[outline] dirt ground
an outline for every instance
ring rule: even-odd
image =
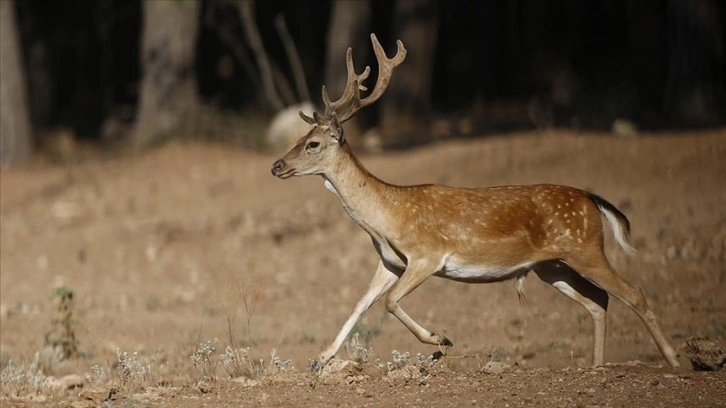
[[[710,351],[714,359],[723,358],[726,329],[726,130],[629,136],[550,130],[442,142],[412,150],[360,156],[363,163],[378,177],[396,184],[440,183],[472,187],[508,184],[559,183],[586,189],[604,197],[628,214],[638,255],[632,258],[609,243],[608,257],[625,278],[641,286],[666,335],[679,352],[684,369],[669,369],[638,317],[615,299],[610,302],[605,367],[591,368],[592,326],[587,312],[532,275],[526,282],[528,306],[519,304],[514,282],[472,286],[432,277],[404,300],[403,307],[421,324],[450,338],[455,345],[441,362],[418,361],[416,355],[429,356],[436,348],[422,344],[378,303],[357,326],[360,350],[352,343],[338,353],[340,369],[327,376],[308,372],[310,361],[332,340],[371,278],[378,258],[366,234],[348,218],[336,198],[325,189],[319,176],[279,180],[269,174],[276,156],[203,143],[174,143],[139,155],[54,163],[39,159],[21,169],[3,171],[0,186],[0,360],[3,372],[0,405],[5,406],[461,406],[664,406],[726,406],[726,371],[693,371],[686,344],[696,338],[715,346]],[[64,313],[80,356],[63,360],[45,344],[64,335]],[[69,312],[61,312],[56,288],[73,290]],[[227,345],[246,354],[246,365],[229,366]]]

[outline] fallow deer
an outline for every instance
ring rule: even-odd
[[[313,369],[319,369],[335,355],[355,324],[373,303],[385,295],[385,308],[405,325],[421,342],[448,348],[453,344],[445,337],[424,328],[402,309],[398,302],[432,275],[457,281],[476,283],[497,282],[516,278],[518,294],[522,297],[524,279],[530,271],[571,299],[585,307],[593,319],[594,332],[593,365],[603,365],[607,307],[610,294],[621,300],[640,317],[666,360],[673,367],[679,366],[676,354],[661,330],[640,289],[619,276],[610,264],[604,253],[604,219],[610,226],[619,245],[632,254],[629,220],[615,206],[597,195],[571,187],[552,185],[503,186],[477,189],[430,185],[397,186],[382,181],[367,171],[355,156],[345,138],[341,124],[352,117],[358,110],[375,102],[385,91],[394,69],[404,61],[407,51],[399,39],[396,56],[389,59],[373,33],[371,39],[379,67],[379,74],[374,88],[367,97],[361,98],[360,91],[366,89],[362,84],[371,71],[367,66],[361,75],[355,73],[351,48],[347,49],[346,62],[348,75],[346,88],[339,100],[331,101],[324,85],[321,94],[325,106],[324,115],[300,116],[313,127],[284,157],[273,164],[272,174],[284,180],[292,176],[321,175],[327,189],[337,195],[348,215],[369,234],[381,260],[368,288],[334,340],[313,363]]]

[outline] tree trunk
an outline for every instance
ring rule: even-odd
[[[200,6],[200,2],[195,0],[159,1],[148,0],[143,3],[143,27],[141,53],[141,60],[143,76],[135,126],[131,142],[133,148],[142,148],[158,141],[178,136],[184,125],[189,125],[198,104],[194,65],[195,50],[197,41]]]
[[[381,99],[381,122],[385,139],[399,139],[403,142],[421,131],[420,118],[429,112],[431,105],[431,91],[436,47],[438,14],[437,2],[433,0],[409,0],[396,2],[394,21],[394,37],[401,40],[409,51],[405,62],[397,68],[384,98]],[[395,52],[395,47],[388,43],[385,48],[389,54]],[[383,144],[390,142],[398,143],[397,141],[387,140]]]
[[[723,116],[726,111],[723,106],[723,93],[725,85],[724,74],[726,67],[724,52],[723,23],[720,19],[719,6],[718,2],[710,0],[696,1],[668,0],[667,5],[667,49],[669,53],[668,68],[668,75],[664,98],[666,111],[672,115],[675,113],[677,123],[695,126],[710,126],[723,124]]]
[[[353,58],[358,72],[362,72],[366,58],[371,48],[369,37],[370,7],[370,0],[361,1],[337,1],[333,3],[330,26],[327,36],[327,49],[324,83],[332,99],[337,99],[342,93],[346,85],[347,77],[345,58],[347,47],[353,47]]]
[[[350,1],[337,0],[333,3],[327,39],[324,83],[330,96],[334,100],[341,96],[347,82],[347,72],[345,60],[347,48],[352,46],[354,63],[358,73],[362,72],[372,47],[369,39],[371,8],[370,0]],[[366,112],[364,111],[350,119],[346,127],[348,139],[353,140],[358,138],[360,131],[361,116],[366,116]],[[321,101],[319,90],[315,90],[313,94],[313,99],[319,105]],[[369,85],[375,79],[370,79],[365,82]]]
[[[0,167],[5,167],[25,161],[32,152],[32,137],[28,111],[26,82],[22,59],[20,40],[16,23],[16,12],[14,0],[1,0],[0,5]]]

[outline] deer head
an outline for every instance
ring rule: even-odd
[[[297,143],[285,156],[274,163],[272,169],[272,174],[283,179],[291,177],[315,174],[324,174],[339,154],[347,148],[343,130],[342,124],[353,116],[359,110],[373,103],[380,98],[385,91],[390,81],[393,69],[403,62],[407,52],[400,40],[397,41],[397,51],[395,56],[389,59],[375,35],[371,33],[371,39],[379,67],[379,74],[374,88],[367,97],[361,98],[360,91],[368,91],[362,82],[368,78],[371,68],[367,66],[361,74],[356,74],[352,56],[352,49],[348,48],[346,55],[347,79],[346,87],[341,97],[335,101],[331,101],[324,85],[322,89],[322,97],[325,107],[322,117],[316,111],[311,118],[300,111],[301,118],[313,127],[309,133],[301,138]]]

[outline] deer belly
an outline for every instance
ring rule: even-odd
[[[463,282],[476,283],[483,283],[503,281],[513,278],[523,271],[530,269],[531,263],[509,266],[503,266],[483,264],[469,264],[449,259],[439,271],[434,275],[436,276]]]

